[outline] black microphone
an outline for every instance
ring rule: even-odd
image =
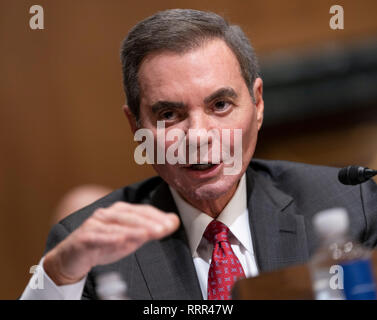
[[[339,170],[338,177],[339,181],[343,184],[348,185],[356,185],[364,182],[368,180],[374,176],[377,175],[377,170],[370,169],[366,167],[356,166],[349,166]]]

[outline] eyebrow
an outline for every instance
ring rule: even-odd
[[[155,103],[151,106],[151,108],[153,113],[157,113],[161,110],[166,109],[183,109],[185,106],[185,104],[181,102],[163,101],[159,101]]]
[[[205,104],[207,104],[216,99],[226,97],[237,98],[238,96],[234,89],[230,87],[226,87],[216,90],[215,92],[208,96],[203,100]],[[160,110],[167,109],[183,109],[187,106],[182,102],[166,101],[162,100],[164,101],[158,101],[155,103],[151,105],[151,109],[154,114],[158,113]]]
[[[204,103],[207,104],[212,101],[216,99],[226,97],[237,98],[238,96],[234,89],[230,87],[225,87],[219,89],[204,99]]]

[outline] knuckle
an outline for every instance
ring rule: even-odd
[[[104,208],[100,208],[96,210],[95,211],[93,214],[94,217],[100,219],[102,219],[106,217],[106,210]]]
[[[117,246],[118,245],[119,245],[125,242],[126,240],[126,236],[121,234],[113,234],[109,237],[108,241],[112,243]]]
[[[96,242],[96,238],[94,234],[91,232],[83,232],[78,235],[78,241],[84,245],[86,247],[90,247]]]
[[[137,237],[136,237],[139,241],[144,242],[148,240],[149,240],[150,236],[150,235],[149,231],[145,229],[140,229],[142,230],[138,231]]]
[[[142,209],[146,210],[147,211],[155,210],[155,208],[149,204],[139,204],[138,206]]]
[[[120,243],[127,244],[132,244],[132,243],[140,245],[146,242],[150,239],[150,235],[148,231],[143,229],[139,230],[137,231],[139,232],[132,234],[126,233],[120,236],[119,241]]]
[[[119,201],[116,202],[111,206],[115,209],[121,209],[126,207],[127,206],[125,202]]]

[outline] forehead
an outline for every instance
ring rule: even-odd
[[[182,99],[186,96],[194,93],[198,96],[205,95],[222,87],[232,87],[235,89],[240,86],[246,86],[241,74],[239,63],[234,53],[223,40],[217,39],[206,42],[197,48],[181,54],[169,51],[164,51],[150,54],[144,60],[140,67],[138,77],[141,96],[141,103],[150,103],[154,100],[159,99]]]

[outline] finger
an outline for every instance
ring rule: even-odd
[[[101,234],[110,235],[114,234],[115,236],[119,235],[121,236],[130,234],[131,237],[136,231],[136,235],[140,234],[140,238],[146,237],[146,240],[157,239],[161,238],[175,231],[176,227],[169,228],[160,223],[152,222],[136,213],[118,213],[113,211],[108,213],[108,220],[104,221],[95,219],[86,223],[83,227],[84,232],[92,233],[100,235]]]
[[[109,221],[138,227],[139,226],[145,224],[150,226],[158,231],[161,227],[171,232],[175,230],[179,225],[179,221],[178,217],[174,214],[168,214],[160,210],[149,205],[137,205],[118,202],[111,207],[107,209],[103,209],[97,213],[97,217],[105,221]]]
[[[179,224],[179,220],[177,216],[175,213],[171,213],[167,214],[167,213],[156,208],[150,205],[140,204],[134,204],[122,203],[117,207],[120,209],[125,208],[123,209],[131,210],[140,214],[147,218],[156,222],[166,224],[166,225],[169,229],[172,228],[176,229],[177,228]],[[127,204],[124,207],[123,204]]]
[[[127,227],[134,227],[136,228],[141,227],[159,233],[165,230],[169,232],[170,228],[166,226],[166,222],[162,221],[151,220],[150,218],[143,215],[139,213],[132,211],[134,209],[130,208],[126,210],[116,209],[108,209],[107,211],[103,211],[96,214],[96,218],[102,223],[107,224],[118,224]]]

